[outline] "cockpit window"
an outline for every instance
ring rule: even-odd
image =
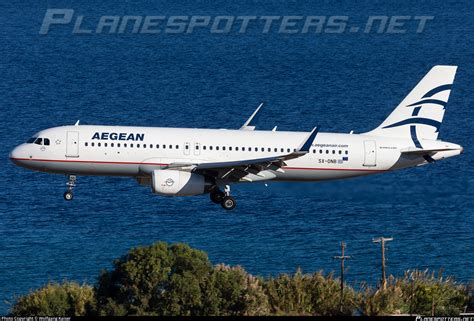
[[[38,145],[42,145],[49,146],[50,144],[50,140],[51,139],[47,138],[32,137],[26,141],[28,142],[26,143],[33,143]]]

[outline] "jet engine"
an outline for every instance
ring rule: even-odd
[[[213,185],[211,181],[202,175],[183,171],[173,170],[154,170],[152,173],[151,185],[153,193],[166,196],[190,196],[208,193]]]

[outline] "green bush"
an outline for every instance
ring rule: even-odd
[[[219,315],[240,315],[249,316],[268,315],[270,312],[268,299],[264,291],[261,280],[247,273],[244,269],[239,266],[235,267],[230,267],[222,264],[215,267],[215,286],[220,299],[219,310]]]
[[[266,292],[269,298],[272,313],[280,315],[337,315],[342,314],[347,315],[351,315],[354,309],[356,300],[356,295],[353,289],[347,286],[345,287],[343,304],[341,308],[340,281],[333,278],[332,273],[325,276],[320,272],[309,274],[304,274],[299,270],[293,275],[282,274],[275,278],[270,278],[266,283]]]
[[[451,278],[443,278],[440,272],[437,276],[432,272],[415,270],[406,272],[403,278],[398,278],[390,277],[387,286],[386,290],[374,290],[366,286],[359,302],[359,309],[362,314],[370,316],[406,313],[437,316],[444,315],[458,315],[464,308],[467,304],[468,296],[467,289],[465,286],[458,284]]]
[[[403,291],[405,300],[410,308],[411,312],[419,314],[440,316],[451,315],[458,315],[464,308],[467,304],[468,298],[468,292],[466,286],[456,283],[452,277],[443,277],[441,271],[437,275],[433,272],[415,270],[413,271],[407,271],[400,283]]]
[[[95,305],[95,301],[93,287],[86,285],[82,285],[72,282],[65,282],[61,284],[55,283],[51,283],[43,287],[17,299],[12,308],[11,314],[15,316],[81,316],[93,314]]]

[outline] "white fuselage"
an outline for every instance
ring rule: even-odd
[[[164,168],[172,163],[187,162],[201,163],[246,160],[287,154],[296,150],[308,134],[307,132],[263,131],[143,127],[97,126],[82,125],[57,127],[44,130],[34,136],[49,139],[49,145],[32,143],[20,145],[12,151],[10,157],[15,164],[35,170],[54,173],[85,175],[104,175],[146,177],[154,170]],[[239,181],[260,181],[267,180],[290,181],[316,181],[346,178],[376,173],[428,163],[422,156],[406,156],[401,153],[402,149],[413,147],[413,140],[405,138],[392,138],[353,134],[319,133],[311,146],[310,152],[299,158],[286,160],[280,171],[266,170],[257,175],[251,175]],[[463,151],[461,146],[441,141],[421,140],[424,148],[456,148],[456,150],[438,152],[431,157],[436,160],[458,155]]]

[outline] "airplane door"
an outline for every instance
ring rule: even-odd
[[[190,155],[190,143],[186,142],[184,145],[184,151],[183,149],[184,155]]]
[[[200,147],[201,149],[200,143],[195,143],[194,154],[195,155],[200,155]]]
[[[67,133],[66,152],[66,157],[79,157],[79,132],[68,131]]]
[[[364,166],[376,166],[376,142],[372,140],[368,141],[364,141],[364,151],[365,149],[364,158]]]

